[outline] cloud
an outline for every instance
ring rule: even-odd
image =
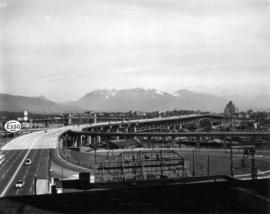
[[[63,98],[63,92],[57,89],[69,90],[73,97],[99,87],[111,88],[138,87],[155,88],[171,92],[181,87],[206,88],[214,93],[217,87],[224,89],[238,90],[238,85],[249,87],[250,81],[254,83],[253,89],[259,91],[269,75],[270,61],[270,28],[269,1],[263,0],[156,0],[146,0],[142,1],[132,0],[81,0],[79,4],[77,0],[37,0],[35,1],[16,1],[1,14],[5,21],[2,25],[2,40],[4,48],[1,49],[3,79],[13,85],[14,92],[24,90],[31,93],[31,87],[36,86],[35,93],[45,94],[46,89],[59,92],[55,97]],[[1,0],[2,5],[10,2]],[[72,88],[66,89],[67,84]]]
[[[11,0],[0,0],[0,9],[4,8],[8,6]]]

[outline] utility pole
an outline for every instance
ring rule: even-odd
[[[50,152],[51,150],[49,148],[49,153],[48,166],[48,181],[50,181],[50,164],[51,158],[50,160],[51,156],[50,158]]]
[[[251,170],[252,180],[258,179],[257,178],[257,170],[255,166],[255,149],[253,146],[251,149]]]
[[[95,165],[96,163],[96,146],[97,146],[95,142]]]
[[[37,179],[35,175],[34,181],[35,179],[34,186],[34,195],[37,195],[37,186],[36,188]]]
[[[49,167],[51,170],[51,158],[52,154],[51,156],[52,151],[51,153],[51,149],[50,147],[49,160]]]
[[[195,149],[193,149],[192,154],[193,164],[192,175],[194,178],[195,174]]]
[[[68,152],[67,141],[65,142],[66,146],[66,160],[68,160]]]
[[[229,140],[230,146],[230,166],[231,176],[233,177],[234,176],[233,169],[233,150],[232,143],[231,139],[227,138]]]
[[[208,154],[207,159],[207,176],[211,175],[210,174],[210,158]]]

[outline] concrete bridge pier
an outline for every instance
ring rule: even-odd
[[[147,147],[150,148],[151,147],[150,143],[151,145],[151,136],[147,137]]]
[[[176,124],[174,122],[173,127],[173,132],[176,132]]]
[[[82,143],[81,138],[83,136],[78,136],[76,140],[76,147],[80,149],[81,150]]]
[[[175,136],[171,137],[170,146],[170,148],[175,146],[175,137],[173,137]]]
[[[85,135],[81,135],[80,138],[80,147],[85,145]]]
[[[76,147],[77,145],[77,136],[72,136],[72,141],[71,139],[72,144],[71,147]]]
[[[71,139],[72,145],[67,145],[70,146],[75,147],[77,145],[76,136],[72,136]]]
[[[137,131],[137,127],[135,125],[133,129],[134,133],[138,132]],[[134,139],[137,140],[138,139],[135,135]]]
[[[179,139],[178,143],[178,147],[181,148],[182,147],[181,143],[181,139]]]
[[[196,143],[196,148],[198,148],[199,150],[200,146],[200,138],[198,136],[196,139],[195,137]]]
[[[97,144],[99,145],[101,141],[101,137],[99,136],[97,136]]]
[[[119,129],[120,125],[116,130],[117,133],[119,133]],[[119,136],[116,136],[116,140],[119,140]]]
[[[87,145],[91,145],[92,141],[92,137],[89,135],[87,138]]]
[[[88,136],[86,135],[84,135],[84,145],[87,146],[88,146]]]
[[[166,139],[165,140],[167,144],[166,147],[169,146],[167,147],[171,148],[171,139],[173,139],[169,136],[164,138]]]

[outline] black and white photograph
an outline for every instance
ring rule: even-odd
[[[253,214],[270,212],[270,0],[0,0],[0,214],[147,213],[167,213],[192,214],[196,213],[223,214]]]

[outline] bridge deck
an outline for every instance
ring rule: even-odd
[[[265,132],[192,132],[188,133],[180,132],[170,132],[166,133],[162,132],[88,132],[84,131],[80,132],[76,131],[69,131],[73,134],[78,135],[99,136],[115,136],[132,137],[136,137],[134,136],[141,137],[255,137],[270,137],[270,133],[269,131]]]

